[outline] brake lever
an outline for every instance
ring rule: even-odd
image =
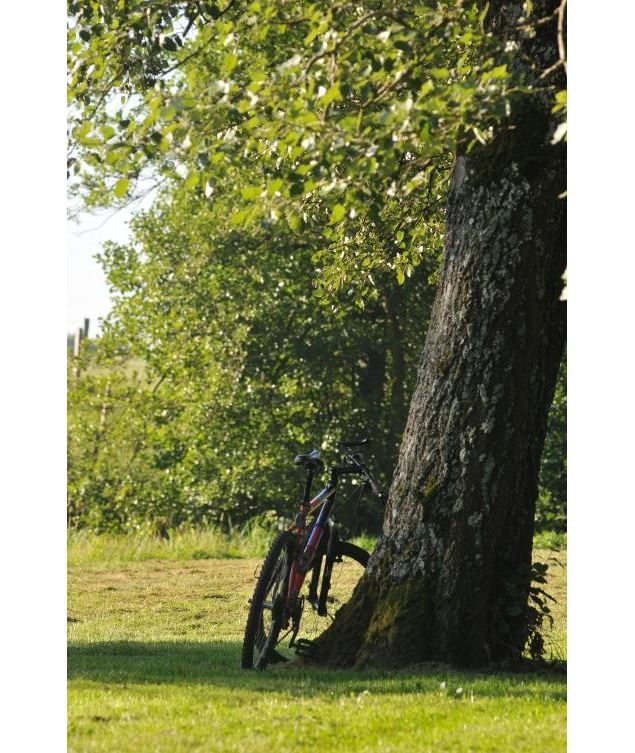
[[[375,479],[365,466],[361,466],[363,470],[364,476],[366,480],[367,484],[369,484],[373,493],[380,501],[384,501],[384,495],[379,485]]]

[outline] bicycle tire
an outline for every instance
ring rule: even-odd
[[[286,530],[278,534],[273,541],[263,563],[253,595],[246,625],[241,656],[241,669],[265,669],[269,660],[265,655],[258,666],[254,662],[254,652],[262,625],[263,604],[268,591],[272,584],[272,579],[275,575],[275,570],[278,563],[285,550],[290,551],[290,546],[293,542],[293,535]],[[275,642],[276,635],[270,636],[266,639],[273,637]],[[276,630],[273,624],[271,630]]]
[[[257,641],[262,639],[262,626],[263,604],[269,590],[272,586],[272,579],[275,574],[275,568],[287,546],[291,557],[291,547],[294,537],[290,532],[280,532],[273,541],[263,563],[252,598],[244,636],[241,658],[241,669],[265,669],[269,663],[286,659],[274,649],[280,632],[280,626],[272,626],[272,633],[267,637],[272,647],[270,656],[262,656],[254,663],[254,654],[257,647]],[[341,561],[346,558],[355,562],[365,570],[370,555],[367,551],[349,542],[339,541],[336,547],[336,561]],[[288,583],[288,573],[285,574],[287,581],[285,588]]]
[[[338,556],[349,557],[357,562],[365,568],[366,568],[370,554],[369,552],[356,545],[346,541],[339,541],[336,551]]]
[[[341,593],[341,582],[336,575],[334,583],[333,577],[338,567],[338,563],[355,562],[365,570],[370,555],[367,551],[353,544],[338,539],[333,552],[325,557],[325,565],[320,588],[320,607],[317,613],[322,616],[330,616],[333,620],[333,615],[321,610],[326,608],[324,601],[326,593],[326,599],[332,603],[339,602],[340,607],[349,600],[353,592]],[[359,575],[352,586],[356,585]],[[329,564],[329,557],[334,558]]]

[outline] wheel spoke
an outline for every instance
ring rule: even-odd
[[[273,648],[275,648],[286,638],[291,634],[292,630],[292,628],[288,630],[280,637],[279,637],[276,643]]]

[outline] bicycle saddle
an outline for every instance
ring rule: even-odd
[[[306,468],[311,468],[317,470],[323,470],[325,466],[323,462],[320,458],[320,452],[316,449],[307,454],[303,454],[295,456],[294,463],[297,465],[301,465]]]

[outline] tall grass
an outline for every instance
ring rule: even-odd
[[[68,564],[92,562],[140,561],[151,560],[224,559],[259,557],[264,555],[275,532],[256,524],[249,523],[228,533],[214,527],[171,531],[168,539],[142,532],[123,535],[113,534],[103,534],[99,535],[86,531],[68,530]]]
[[[534,549],[538,549],[557,550],[557,551],[566,550],[567,546],[567,533],[546,530],[535,533],[533,543]]]
[[[123,562],[157,560],[187,560],[256,558],[264,556],[277,530],[273,525],[263,525],[263,520],[257,518],[239,527],[235,527],[229,532],[214,527],[182,529],[170,532],[168,539],[148,533],[110,534],[99,535],[86,531],[69,529],[68,535],[67,558],[70,565],[94,562]],[[566,550],[566,534],[544,532],[536,535],[534,542],[534,549]],[[353,543],[369,551],[373,551],[377,538],[367,534],[352,539]]]

